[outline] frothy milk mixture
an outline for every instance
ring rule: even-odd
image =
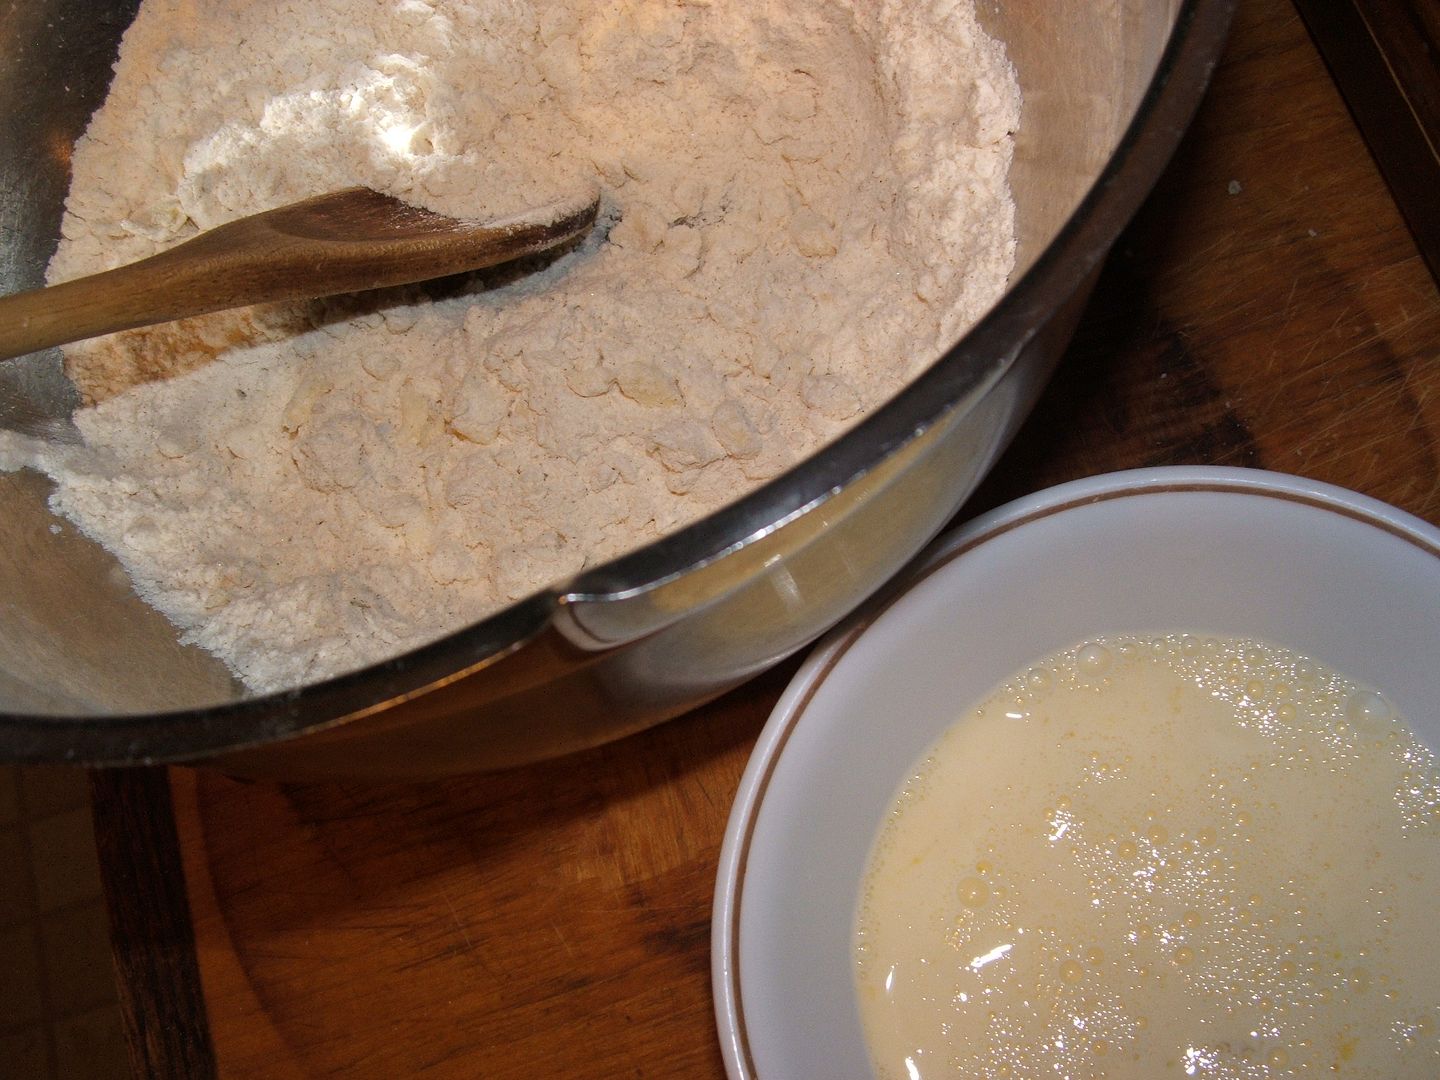
[[[1258,642],[1175,636],[1090,641],[1021,672],[944,735],[902,788],[876,841],[859,905],[855,963],[860,1007],[877,1071],[883,1078],[1123,1077],[1436,1077],[1440,1071],[1440,942],[1433,925],[1440,888],[1440,770],[1385,698],[1293,653]]]

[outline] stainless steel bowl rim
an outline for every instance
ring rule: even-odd
[[[67,761],[96,765],[134,765],[187,760],[297,736],[351,720],[493,662],[537,636],[565,605],[604,603],[639,594],[701,568],[761,538],[826,501],[929,428],[946,413],[978,397],[1001,375],[1057,302],[1073,294],[1101,262],[1170,159],[1201,98],[1225,38],[1237,0],[1184,0],[1162,58],[1135,114],[1099,177],[1051,243],[986,316],[902,391],[838,439],[757,490],[670,535],[516,603],[491,616],[415,650],[343,675],[286,691],[201,709],[105,717],[0,713],[0,741],[10,761]]]

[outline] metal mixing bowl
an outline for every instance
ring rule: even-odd
[[[686,529],[391,661],[278,695],[248,698],[215,659],[179,643],[171,626],[135,596],[113,558],[67,528],[54,533],[44,478],[25,472],[0,475],[0,759],[108,764],[202,759],[243,775],[427,776],[515,764],[597,744],[662,721],[728,689],[805,645],[873,592],[939,531],[995,461],[1060,357],[1107,250],[1153,184],[1193,114],[1223,42],[1234,0],[981,0],[982,21],[1006,44],[1025,97],[1011,181],[1018,212],[1019,262],[1011,289],[987,317],[898,396],[837,441],[756,492]],[[103,98],[120,35],[133,16],[137,0],[28,0],[0,9],[0,235],[0,289],[38,285],[56,241],[72,143]],[[53,352],[0,366],[0,426],[35,433],[66,418],[77,402]]]

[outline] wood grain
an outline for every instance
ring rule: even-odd
[[[746,691],[636,739],[546,765],[474,778],[418,785],[263,785],[177,770],[174,786],[211,1025],[224,1076],[403,1076],[534,1078],[537,1068],[567,1076],[720,1076],[721,1066],[712,1027],[708,971],[709,908],[718,846],[739,772],[789,669],[768,675]]]
[[[262,785],[177,769],[172,782],[200,970],[220,1075],[228,1077],[722,1077],[708,989],[708,918],[721,833],[747,754],[790,669],[784,669],[680,720],[607,748],[521,771],[427,785]],[[1075,343],[1039,408],[969,511],[1066,479],[1118,468],[1169,463],[1217,463],[1282,469],[1355,488],[1440,523],[1440,300],[1400,216],[1289,0],[1245,0],[1211,95],[1159,189],[1119,244]]]

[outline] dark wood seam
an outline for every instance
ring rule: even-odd
[[[1440,283],[1440,155],[1440,17],[1424,8],[1425,0],[1293,0],[1407,224],[1433,278]]]
[[[107,907],[122,1017],[133,1076],[150,1080],[211,1080],[218,1072],[207,1017],[168,774],[163,766],[92,772],[90,785],[96,840]]]

